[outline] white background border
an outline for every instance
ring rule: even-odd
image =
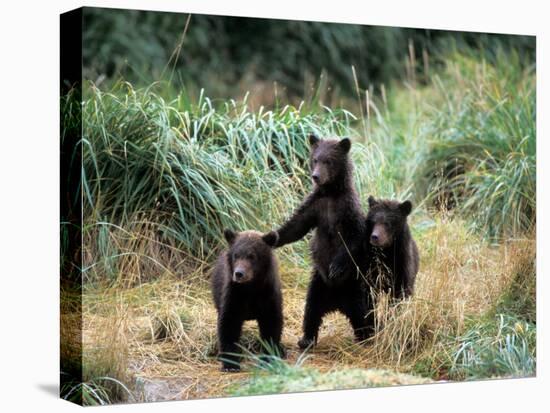
[[[76,411],[78,407],[57,399],[59,344],[58,334],[59,168],[59,114],[58,110],[59,72],[59,14],[82,5],[308,20],[314,20],[395,26],[528,34],[537,35],[537,114],[538,252],[537,257],[538,323],[537,378],[345,391],[117,406],[106,408],[122,412],[211,411],[244,409],[262,411],[323,411],[341,409],[365,412],[376,411],[468,412],[473,411],[541,411],[543,401],[548,404],[548,365],[543,347],[547,334],[541,321],[548,319],[548,280],[545,252],[549,250],[547,227],[548,196],[543,192],[548,180],[548,141],[544,139],[548,130],[548,117],[543,118],[544,108],[548,114],[549,48],[549,25],[543,16],[548,16],[544,1],[462,1],[387,0],[374,2],[339,0],[334,2],[279,0],[273,2],[234,0],[217,2],[210,0],[165,1],[91,1],[86,3],[64,0],[54,2],[9,1],[4,3],[0,17],[1,43],[0,78],[1,132],[0,137],[1,225],[0,342],[0,409],[7,412],[23,410],[28,411],[55,412]]]

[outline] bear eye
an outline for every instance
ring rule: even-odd
[[[316,158],[315,159],[314,157],[313,162],[315,165],[318,161],[318,159]]]
[[[325,164],[330,167],[332,165],[332,161],[328,160],[327,161],[326,159]]]
[[[247,259],[252,261],[253,260],[255,259],[255,255],[253,254],[248,254]]]

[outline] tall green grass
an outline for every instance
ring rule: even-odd
[[[491,237],[504,238],[528,233],[534,229],[536,205],[536,137],[535,76],[532,68],[522,71],[517,63],[517,54],[500,55],[499,65],[492,66],[467,57],[455,56],[452,63],[447,67],[447,78],[442,78],[437,86],[445,98],[443,105],[437,110],[428,130],[430,135],[427,140],[428,149],[421,161],[423,165],[420,172],[428,181],[427,190],[429,197],[440,206],[457,209],[462,214],[469,217],[476,227]]]
[[[499,314],[496,320],[487,320],[473,324],[467,332],[458,338],[455,352],[449,372],[451,378],[456,380],[490,378],[495,377],[523,377],[535,375],[536,366],[536,329],[534,325],[510,315]]]
[[[393,84],[387,96],[374,93],[369,103],[368,118],[358,117],[346,110],[332,110],[313,101],[296,107],[288,105],[271,110],[249,108],[246,101],[213,101],[201,93],[196,102],[183,91],[178,94],[166,93],[166,84],[154,84],[144,89],[134,89],[130,83],[119,82],[112,89],[102,90],[89,83],[85,89],[83,107],[83,200],[87,231],[97,231],[99,250],[116,259],[123,253],[99,227],[111,224],[124,226],[151,223],[160,238],[202,260],[220,245],[222,228],[269,230],[283,221],[309,190],[307,136],[312,132],[324,137],[352,136],[356,183],[362,199],[371,194],[381,197],[413,198],[417,206],[453,209],[476,229],[493,238],[525,235],[535,227],[535,77],[532,69],[522,69],[515,54],[498,54],[496,66],[474,55],[458,54],[449,58],[445,70],[426,74],[428,81],[424,86],[410,84],[406,89]],[[121,269],[111,266],[105,271],[115,273]]]
[[[355,160],[357,185],[362,194],[381,193],[375,189],[378,184],[381,191],[392,193],[392,182],[380,179],[378,168],[384,156],[374,145],[363,146],[353,126],[358,121],[354,115],[344,110],[334,111],[327,107],[285,106],[275,111],[263,110],[251,111],[245,101],[214,102],[202,94],[195,104],[182,93],[169,102],[155,92],[155,87],[136,90],[128,83],[119,83],[111,91],[102,91],[92,85],[86,88],[83,106],[83,175],[82,183],[85,231],[98,231],[94,239],[103,256],[117,256],[116,245],[109,244],[105,225],[111,223],[128,227],[132,223],[149,222],[157,225],[157,233],[191,255],[203,258],[219,245],[223,228],[268,230],[280,224],[310,189],[308,174],[309,147],[306,139],[312,132],[322,137],[351,137],[356,140],[352,153]],[[108,273],[111,261],[104,261]]]
[[[386,97],[373,99],[372,139],[384,154],[389,175],[404,192],[411,192],[418,203],[425,203],[428,208],[433,207],[454,211],[465,218],[476,231],[495,239],[527,235],[534,229],[536,204],[536,96],[534,67],[520,64],[518,53],[499,50],[492,58],[493,64],[474,51],[449,54],[442,69],[428,74],[425,86],[419,85],[409,78],[406,88],[391,87]]]

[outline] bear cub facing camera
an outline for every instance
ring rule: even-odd
[[[238,233],[225,229],[224,234],[229,246],[219,257],[212,276],[212,292],[218,315],[217,327],[220,358],[222,362],[222,371],[240,371],[240,360],[238,343],[245,320],[257,320],[262,340],[283,357],[283,349],[280,342],[283,328],[282,297],[277,262],[273,252],[273,247],[279,238],[275,231],[265,234],[255,231],[246,231]]]
[[[369,207],[366,222],[368,242],[370,248],[368,277],[374,285],[375,289],[386,292],[391,291],[393,298],[405,298],[413,294],[415,281],[419,266],[419,255],[417,246],[411,234],[407,221],[407,217],[413,208],[410,201],[401,202],[390,200],[377,200],[371,195],[368,199]]]

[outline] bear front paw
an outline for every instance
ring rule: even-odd
[[[229,364],[222,364],[222,366],[220,370],[223,372],[240,372],[240,367],[239,365]]]
[[[278,344],[276,348],[276,354],[279,358],[284,359],[286,359],[287,355],[286,348],[282,344]]]

